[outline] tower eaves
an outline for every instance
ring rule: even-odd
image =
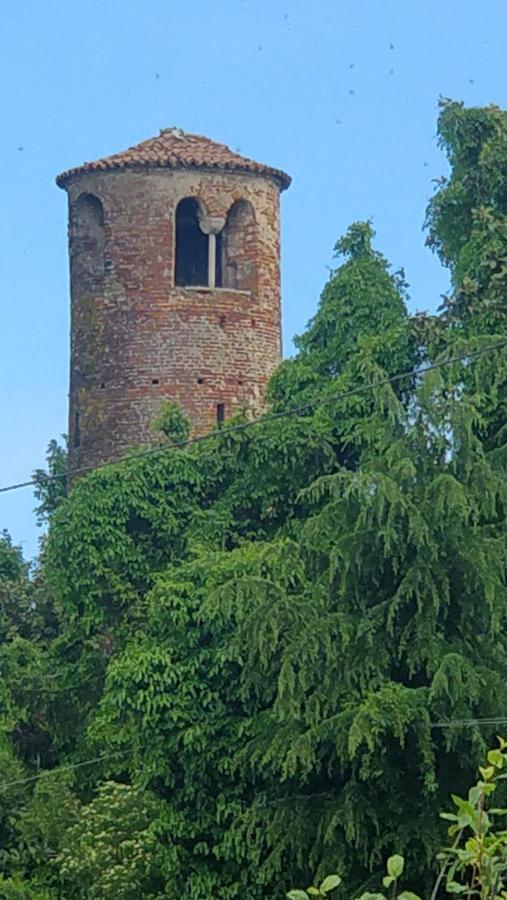
[[[277,181],[281,191],[290,186],[291,178],[282,170],[260,163],[233,151],[224,144],[217,143],[201,135],[188,133],[176,127],[162,128],[159,135],[144,141],[126,150],[92,162],[87,162],[63,172],[56,179],[57,185],[63,188],[70,179],[89,172],[133,169],[166,168],[170,169],[185,168],[197,168],[257,174],[270,177]]]

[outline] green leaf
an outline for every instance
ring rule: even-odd
[[[321,896],[321,894],[320,890],[313,886],[311,886],[307,888],[307,894],[314,896]]]
[[[398,895],[398,900],[421,900],[421,898],[417,895],[412,892],[408,891],[405,891]]]
[[[469,802],[474,806],[477,806],[483,793],[483,788],[480,784],[474,786],[469,790],[468,797]],[[484,788],[486,791],[489,785],[485,785]]]
[[[394,855],[388,859],[387,864],[387,870],[389,875],[395,879],[401,876],[403,872],[404,866],[404,858],[400,855]]]
[[[292,890],[285,896],[290,900],[308,900],[308,895],[306,891],[298,890]]]
[[[489,763],[493,766],[500,769],[503,768],[504,762],[505,761],[504,756],[500,750],[496,749],[493,749],[488,752],[487,757]]]
[[[446,890],[450,893],[456,894],[460,894],[465,893],[468,889],[467,887],[458,883],[454,881],[451,881],[446,883]]]
[[[388,887],[396,880],[393,875],[385,875],[382,880],[383,886],[387,888]]]
[[[460,827],[466,827],[468,824],[473,826],[477,819],[477,812],[470,802],[456,795],[452,795],[453,801],[458,808],[458,823]]]
[[[325,894],[326,894],[340,885],[342,880],[340,876],[336,874],[333,874],[326,877],[320,886],[320,891]]]
[[[366,892],[361,895],[357,900],[386,900],[385,895],[378,893],[374,893]]]

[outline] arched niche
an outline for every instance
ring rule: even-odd
[[[104,274],[104,250],[105,246],[104,223],[104,212],[102,204],[98,197],[89,193],[80,195],[72,207],[71,215],[70,253],[74,287],[81,293],[94,288],[102,281]]]
[[[225,227],[221,236],[221,273],[223,286],[227,288],[249,291],[255,291],[257,276],[255,261],[256,249],[257,228],[253,206],[249,201],[241,199],[236,201],[231,207],[227,215]]]

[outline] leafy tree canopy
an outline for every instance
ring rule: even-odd
[[[26,571],[26,567],[23,561],[21,549],[13,545],[10,535],[5,530],[0,533],[0,583],[5,582],[19,581]]]

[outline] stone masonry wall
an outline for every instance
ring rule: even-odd
[[[224,404],[226,418],[234,411],[245,407],[259,412],[267,380],[281,358],[280,304],[279,185],[268,176],[208,171],[159,169],[81,174],[69,182],[69,235],[71,270],[71,370],[69,428],[71,468],[94,466],[124,453],[129,447],[154,441],[152,422],[164,400],[178,401],[190,417],[196,435],[216,427],[217,404]],[[242,254],[254,274],[251,291],[174,287],[175,208],[180,199],[197,196],[210,216],[225,217],[236,200],[250,201],[256,222],[246,230]],[[97,253],[104,255],[97,265]]]

